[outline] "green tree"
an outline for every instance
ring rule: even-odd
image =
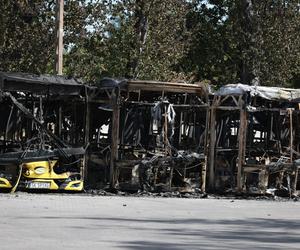
[[[294,83],[299,70],[300,54],[299,33],[300,21],[299,1],[293,0],[285,1],[263,0],[265,1],[243,0],[227,1],[217,0],[209,1],[210,5],[204,4],[204,1],[195,1],[193,10],[190,15],[191,30],[193,34],[193,42],[190,44],[189,51],[183,61],[182,66],[185,72],[192,72],[195,76],[197,80],[207,79],[214,83],[222,85],[228,83],[241,82],[247,84],[254,84],[284,86],[289,86]]]
[[[40,0],[34,1],[19,0],[13,1],[3,0],[0,6],[1,17],[0,18],[0,30],[1,34],[0,43],[0,71],[15,71],[39,73],[46,71],[48,62],[54,50],[55,34],[55,23],[53,18],[54,12],[54,3]]]
[[[0,24],[0,31],[2,35],[0,38],[0,70],[5,71],[15,71],[35,73],[54,73],[56,42],[56,0],[47,1],[39,0],[34,1],[24,0],[20,0],[12,1],[4,0],[0,6],[1,15]],[[93,22],[89,18],[93,5],[94,1],[80,0],[65,0],[64,29],[64,41],[66,54],[74,44],[79,43],[86,34],[90,22]]]
[[[177,75],[175,67],[183,55],[185,46],[188,40],[185,25],[185,17],[187,13],[187,4],[181,0],[165,0],[161,1],[155,0],[150,1],[142,0],[128,0],[124,1],[103,1],[96,3],[94,11],[91,15],[96,25],[93,26],[92,32],[85,37],[81,42],[76,44],[68,53],[67,66],[68,73],[83,76],[87,79],[94,81],[103,76],[136,78],[166,80],[170,80]]]
[[[191,74],[195,81],[209,80],[211,82],[215,84],[226,84],[237,78],[238,65],[236,63],[238,59],[237,45],[232,32],[231,24],[228,17],[230,8],[231,8],[230,2],[222,1],[214,1],[214,5],[211,1],[208,5],[206,1],[200,1],[196,0],[191,3],[191,8],[188,15],[187,28],[189,29],[191,36],[191,41],[188,45],[185,55],[178,66],[178,69],[183,71],[187,74]]]

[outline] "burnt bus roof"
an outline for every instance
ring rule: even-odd
[[[209,92],[209,87],[202,84],[191,84],[180,82],[164,82],[160,81],[140,80],[133,80],[121,79],[121,80],[109,78],[104,78],[99,81],[96,85],[99,89],[108,89],[119,88],[126,91],[132,92],[136,91],[155,92],[160,92],[181,93],[185,93],[203,95],[207,95]]]
[[[93,86],[86,84],[82,81],[77,79],[64,76],[54,75],[38,75],[26,73],[0,72],[0,91],[9,92],[21,92],[39,94],[44,94],[68,96],[84,95],[88,92],[93,93],[97,88],[99,91],[108,89],[119,88],[126,91],[137,91],[141,90],[144,91],[159,92],[188,93],[192,94],[205,95],[209,92],[206,85],[191,84],[175,82],[164,82],[140,80],[128,80],[126,79],[120,80],[108,78],[103,78]]]
[[[67,78],[66,76],[50,75],[38,75],[23,73],[0,72],[0,90],[8,92],[15,92],[15,91],[31,93],[42,94],[65,95],[80,95],[86,86],[79,80],[72,78]]]

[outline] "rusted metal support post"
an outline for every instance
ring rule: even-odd
[[[214,165],[215,161],[215,157],[216,137],[216,107],[214,102],[211,107],[210,118],[210,131],[209,158],[209,188],[212,192],[215,188],[215,167]]]
[[[180,146],[182,140],[183,124],[184,124],[183,122],[184,112],[182,111],[180,111],[180,116],[179,131],[179,138],[178,142]],[[184,105],[186,104],[187,100],[187,96],[188,96],[186,92],[185,94],[184,101]]]
[[[90,106],[88,94],[86,89],[85,111],[85,118],[84,137],[84,141],[85,149],[86,149],[84,162],[83,167],[84,167],[83,174],[83,178],[85,183],[87,183],[88,171],[89,154],[87,152],[90,140]]]
[[[62,75],[63,69],[63,34],[64,12],[64,0],[56,0],[57,17],[57,36],[56,55],[56,72],[58,75]]]
[[[288,109],[289,116],[290,128],[290,163],[293,163],[293,111],[292,109]]]
[[[84,132],[85,130],[84,141],[85,146],[86,148],[89,144],[90,128],[90,104],[88,100],[88,96],[85,104],[85,128]]]
[[[297,186],[299,171],[299,166],[296,166],[295,175],[293,189],[293,191],[296,195],[297,191]]]
[[[206,120],[205,131],[204,148],[204,153],[205,159],[203,164],[201,164],[201,191],[204,192],[206,191],[206,183],[208,164],[208,157],[207,157],[209,149],[208,146],[208,134],[210,122],[210,115],[209,108],[207,108],[206,113]]]
[[[113,109],[112,116],[111,145],[111,149],[110,170],[110,186],[111,188],[115,188],[116,182],[116,174],[115,163],[117,159],[118,161],[118,156],[119,126],[120,115],[119,96],[119,89],[116,88],[112,93],[111,97],[112,105]]]
[[[169,186],[169,191],[173,190],[172,189],[172,182],[173,178],[174,166],[172,166],[170,170]]]
[[[163,134],[164,137],[163,138],[164,141],[165,155],[168,155],[168,134],[167,136],[168,130],[167,114],[167,106],[165,103],[163,107],[164,109],[164,119]]]
[[[288,109],[289,116],[290,128],[290,162],[292,165],[293,161],[293,143],[294,145],[293,139],[294,141],[293,134],[293,111],[292,109]],[[295,194],[297,190],[297,186],[299,170],[298,166],[296,166],[295,173],[294,181],[292,190]]]
[[[62,105],[60,101],[58,109],[58,125],[57,130],[58,128],[57,134],[59,137],[59,138],[63,139],[61,138],[62,134]]]
[[[242,169],[243,165],[245,162],[246,142],[247,124],[247,114],[243,104],[243,102],[241,99],[240,106],[241,104],[240,115],[240,125],[238,135],[239,135],[238,142],[238,156],[237,175],[237,191],[240,192],[242,191],[242,183],[243,185],[242,177],[243,179],[242,173]]]
[[[9,138],[10,127],[11,123],[11,119],[14,111],[14,105],[12,105],[11,108],[9,116],[7,121],[5,133],[5,137],[4,139],[5,141],[5,145],[9,139],[8,136]],[[31,126],[33,126],[32,123]],[[32,128],[31,129],[32,131]]]
[[[44,120],[43,118],[44,114],[43,109],[43,101],[41,95],[39,98],[39,119],[41,124],[44,124]],[[41,149],[44,149],[45,147],[45,139],[44,134],[41,130],[39,133],[39,134],[41,141]],[[21,138],[21,134],[20,132],[20,136]]]

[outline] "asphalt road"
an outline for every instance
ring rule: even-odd
[[[0,194],[0,210],[1,220],[0,249],[29,249],[33,250],[50,249],[129,249],[136,250],[211,249],[300,249],[300,202],[286,201],[285,202],[244,200],[210,199],[146,198],[124,197],[108,197],[77,195],[43,194],[33,194],[19,193],[14,195],[6,194]]]

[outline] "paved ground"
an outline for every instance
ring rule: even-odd
[[[0,210],[1,222],[0,249],[90,249],[129,249],[136,250],[143,249],[147,250],[208,249],[300,249],[300,202],[288,201],[284,202],[270,201],[238,200],[196,199],[154,198],[112,197],[86,196],[82,195],[36,194],[19,193],[14,195],[6,194],[0,194]]]

